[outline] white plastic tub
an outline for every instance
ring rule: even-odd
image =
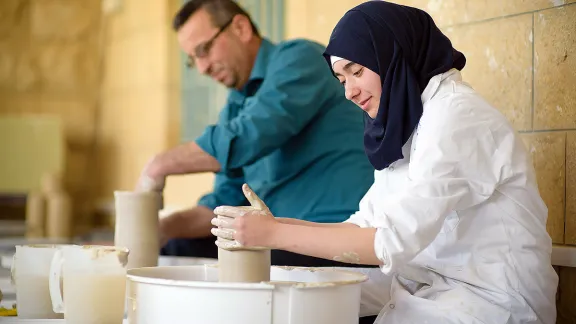
[[[271,282],[255,283],[218,283],[218,266],[212,265],[164,267],[141,268],[128,270],[128,323],[133,324],[156,324],[160,323],[181,324],[357,324],[360,304],[360,284],[368,279],[362,273],[326,268],[271,267]]]

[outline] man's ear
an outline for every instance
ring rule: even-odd
[[[254,31],[252,30],[252,26],[248,17],[238,14],[233,18],[233,20],[230,27],[233,33],[243,42],[247,42],[251,40],[254,36]]]

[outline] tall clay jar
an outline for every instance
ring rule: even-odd
[[[153,267],[158,265],[159,247],[159,214],[161,199],[160,194],[153,192],[145,192],[115,191],[115,246],[120,246],[128,248],[130,252],[128,260],[127,269],[145,267]]]
[[[32,191],[27,195],[26,206],[26,238],[31,239],[37,238],[41,238],[45,237],[46,233],[45,227],[46,223],[46,219],[47,207],[46,198],[41,192],[37,191]]]
[[[45,175],[42,179],[42,193],[46,200],[46,223],[45,228],[47,237],[57,239],[68,239],[73,236],[72,229],[73,224],[72,219],[72,202],[70,197],[65,190],[60,174],[53,173]]]

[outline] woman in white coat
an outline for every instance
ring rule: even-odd
[[[556,319],[555,298],[558,278],[551,265],[551,240],[546,231],[547,209],[539,194],[531,161],[520,139],[504,116],[463,81],[460,72],[466,61],[464,55],[456,50],[436,26],[430,16],[423,11],[382,1],[368,1],[348,11],[335,27],[325,54],[329,66],[343,85],[348,98],[366,112],[364,141],[367,156],[375,168],[375,182],[360,203],[359,211],[342,224],[319,224],[275,217],[248,187],[244,188],[248,199],[263,206],[264,212],[249,212],[233,206],[216,207],[215,214],[236,217],[233,223],[224,223],[214,218],[213,224],[224,228],[212,230],[215,235],[246,246],[264,246],[312,256],[354,263],[380,265],[380,271],[389,278],[372,284],[370,289],[386,293],[376,324],[412,323],[482,323],[486,324],[527,323],[554,324]],[[224,249],[231,244],[216,243]]]

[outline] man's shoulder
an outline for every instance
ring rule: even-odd
[[[307,58],[314,60],[314,58],[319,59],[323,59],[322,55],[325,49],[325,46],[315,41],[309,39],[301,38],[294,39],[286,40],[280,42],[276,44],[273,56],[278,59],[282,59],[287,56],[307,56]]]

